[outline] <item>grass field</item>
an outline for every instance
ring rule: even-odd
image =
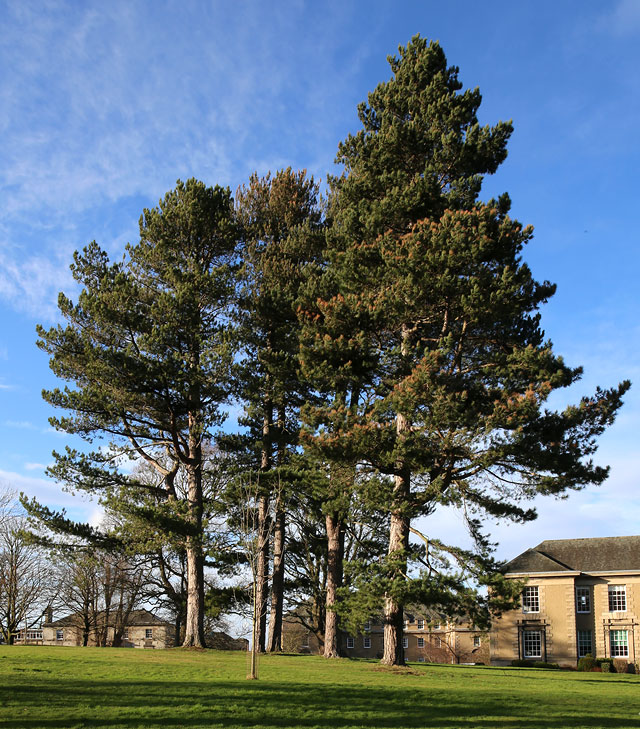
[[[260,681],[246,681],[247,655],[239,653],[28,647],[0,647],[0,726],[16,729],[79,728],[121,729],[183,727],[267,728],[364,727],[397,729],[432,727],[440,729],[539,729],[640,727],[640,676],[418,664],[398,671],[383,670],[376,662],[340,660],[331,661],[309,656],[265,656],[260,659]]]

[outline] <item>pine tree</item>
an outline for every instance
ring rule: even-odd
[[[358,110],[363,129],[340,145],[337,161],[344,165],[344,174],[332,180],[328,258],[335,293],[317,299],[306,313],[305,363],[318,389],[336,396],[309,415],[316,445],[331,461],[368,464],[395,481],[387,503],[390,519],[389,550],[382,579],[374,582],[383,592],[385,623],[384,664],[402,664],[403,602],[417,598],[406,573],[411,519],[447,505],[464,506],[482,558],[488,555],[489,545],[481,530],[483,516],[524,520],[535,516],[517,502],[537,494],[558,494],[605,480],[608,471],[590,461],[596,438],[613,419],[629,383],[583,398],[578,405],[557,413],[543,409],[550,392],[573,384],[582,370],[568,367],[544,338],[537,309],[556,291],[552,284],[535,282],[521,255],[533,232],[508,216],[509,196],[483,203],[478,199],[484,175],[493,173],[505,158],[511,123],[480,127],[476,116],[481,100],[478,89],[462,91],[457,68],[449,67],[441,47],[416,36],[390,63],[393,77],[376,88]]]
[[[97,437],[112,445],[87,454],[72,449],[57,455],[51,474],[70,487],[99,495],[111,493],[120,485],[154,495],[159,505],[148,518],[169,521],[183,535],[187,557],[188,581],[185,646],[204,646],[203,445],[211,438],[211,429],[224,420],[220,408],[229,396],[234,347],[229,313],[234,289],[233,256],[237,241],[232,199],[228,189],[208,187],[192,178],[166,194],[155,209],[145,209],[140,221],[140,243],[128,247],[124,261],[110,264],[107,254],[94,242],[74,257],[73,276],[83,289],[76,304],[61,293],[59,300],[60,311],[69,324],[46,330],[39,326],[39,346],[51,355],[50,365],[55,374],[73,386],[43,392],[44,399],[69,413],[50,421],[58,429],[90,441]],[[163,477],[159,486],[119,473],[116,461],[123,456],[145,461]],[[31,512],[47,518],[53,527],[64,528],[65,520],[31,503]],[[181,468],[186,472],[186,499],[181,501],[174,481]],[[83,532],[67,521],[70,531]]]
[[[270,539],[265,537],[270,530],[273,534],[273,560],[269,651],[281,650],[284,573],[286,473],[289,450],[297,443],[299,427],[298,411],[302,402],[309,397],[309,387],[298,377],[298,324],[295,306],[306,269],[317,258],[322,246],[322,214],[317,183],[303,171],[295,172],[289,168],[261,178],[254,174],[247,185],[237,191],[236,210],[243,232],[241,284],[239,295],[239,326],[246,357],[239,386],[240,396],[245,403],[246,417],[241,423],[249,428],[250,436],[243,440],[257,462],[249,465],[259,473],[258,526],[261,548],[257,564],[257,602],[260,621],[258,640],[259,651],[265,651]],[[272,529],[269,524],[271,506],[274,512]],[[271,498],[276,492],[277,498],[272,506]]]

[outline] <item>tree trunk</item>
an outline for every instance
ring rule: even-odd
[[[402,446],[410,427],[409,421],[401,412],[396,417],[396,435],[401,454],[396,464],[396,472],[393,496],[393,506],[391,512],[389,546],[388,554],[392,561],[392,577],[394,584],[406,580],[410,521],[406,513],[407,504],[410,497],[410,473],[402,454]],[[400,600],[388,592],[385,596],[384,613],[384,646],[382,663],[386,665],[404,665],[403,632],[404,623],[403,606]],[[403,324],[401,338],[401,350],[403,357],[407,357],[409,352],[409,329]]]
[[[268,652],[278,652],[282,650],[282,625],[284,594],[284,570],[285,532],[285,514],[279,497],[276,511],[274,527],[274,546],[271,597],[271,612],[269,625]]]
[[[343,571],[344,544],[345,536],[344,523],[336,513],[326,515],[326,525],[328,548],[328,560],[326,594],[325,629],[324,642],[324,658],[336,658],[340,656],[338,624],[338,615],[332,607],[337,603],[337,589],[342,585]]]
[[[258,548],[256,578],[256,603],[258,632],[257,639],[257,652],[265,652],[266,636],[266,622],[268,599],[269,555],[269,495],[259,497],[258,512]]]
[[[190,462],[187,466],[188,484],[189,526],[190,530],[186,542],[187,568],[187,604],[185,624],[185,634],[183,646],[202,648],[206,647],[204,631],[204,558],[202,546],[202,520],[203,504],[201,463],[201,445],[194,435],[190,435]]]
[[[256,646],[257,652],[265,652],[266,636],[266,619],[268,599],[269,543],[269,494],[266,490],[266,484],[259,484],[260,490],[265,490],[258,500],[258,539],[256,565],[256,603],[258,632]],[[272,468],[272,446],[273,404],[268,394],[264,399],[261,463],[261,473],[265,474]],[[267,377],[267,389],[269,389],[269,381]]]

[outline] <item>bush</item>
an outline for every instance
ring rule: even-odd
[[[517,659],[515,659],[511,661],[511,666],[516,667],[525,667],[529,668],[533,667],[533,662],[529,660]]]
[[[542,661],[537,661],[533,663],[533,667],[535,668],[552,669],[560,669],[559,664]]]
[[[603,673],[608,673],[615,672],[615,668],[613,664],[613,660],[609,659],[598,659],[598,662]]]
[[[587,672],[591,671],[598,666],[597,662],[591,654],[587,654],[587,655],[579,659],[577,667],[578,671]]]

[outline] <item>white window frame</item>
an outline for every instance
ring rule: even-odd
[[[153,638],[153,629],[151,628],[146,628],[145,631],[145,640],[152,640]]]
[[[403,637],[402,642],[403,640],[403,648],[406,649],[409,647],[408,644],[408,637]]]
[[[434,622],[433,629],[436,630],[440,630],[441,628],[441,624],[440,622],[436,622],[435,624]]]
[[[543,642],[542,635],[542,631],[538,630],[524,630],[522,634],[523,657],[526,659],[542,659],[542,646]]]
[[[590,630],[577,630],[577,655],[579,659],[589,654],[593,655],[593,646],[592,631]]]
[[[417,624],[417,629],[420,630],[424,630],[424,619],[418,619]]]
[[[610,584],[608,587],[608,602],[609,612],[626,612],[627,608],[626,589],[626,585]]]
[[[591,611],[591,605],[590,588],[587,586],[578,586],[576,589],[576,612],[580,614],[589,614]]]
[[[56,632],[56,640],[59,641],[63,641],[64,639],[64,630],[62,629],[57,629]]]
[[[129,640],[129,628],[124,628],[123,631],[123,640]]]
[[[629,656],[629,651],[628,630],[610,630],[610,640],[611,658],[623,658]]]
[[[371,629],[371,621],[369,620],[364,623],[364,631],[370,631]]]
[[[522,596],[522,613],[540,613],[540,601],[539,586],[527,586],[523,589]]]
[[[363,641],[363,648],[368,649],[372,648],[371,647],[371,638],[368,636],[364,636]]]
[[[422,648],[424,647],[424,638],[420,637],[417,640],[417,647]]]
[[[418,662],[424,663],[425,661],[425,657],[423,656],[419,656],[417,660],[418,660]]]
[[[346,640],[346,645],[347,649],[353,649],[355,646],[355,641],[353,637],[349,636],[348,636]]]
[[[473,639],[473,646],[476,647],[480,647],[481,645],[481,637],[479,636],[474,636]]]

